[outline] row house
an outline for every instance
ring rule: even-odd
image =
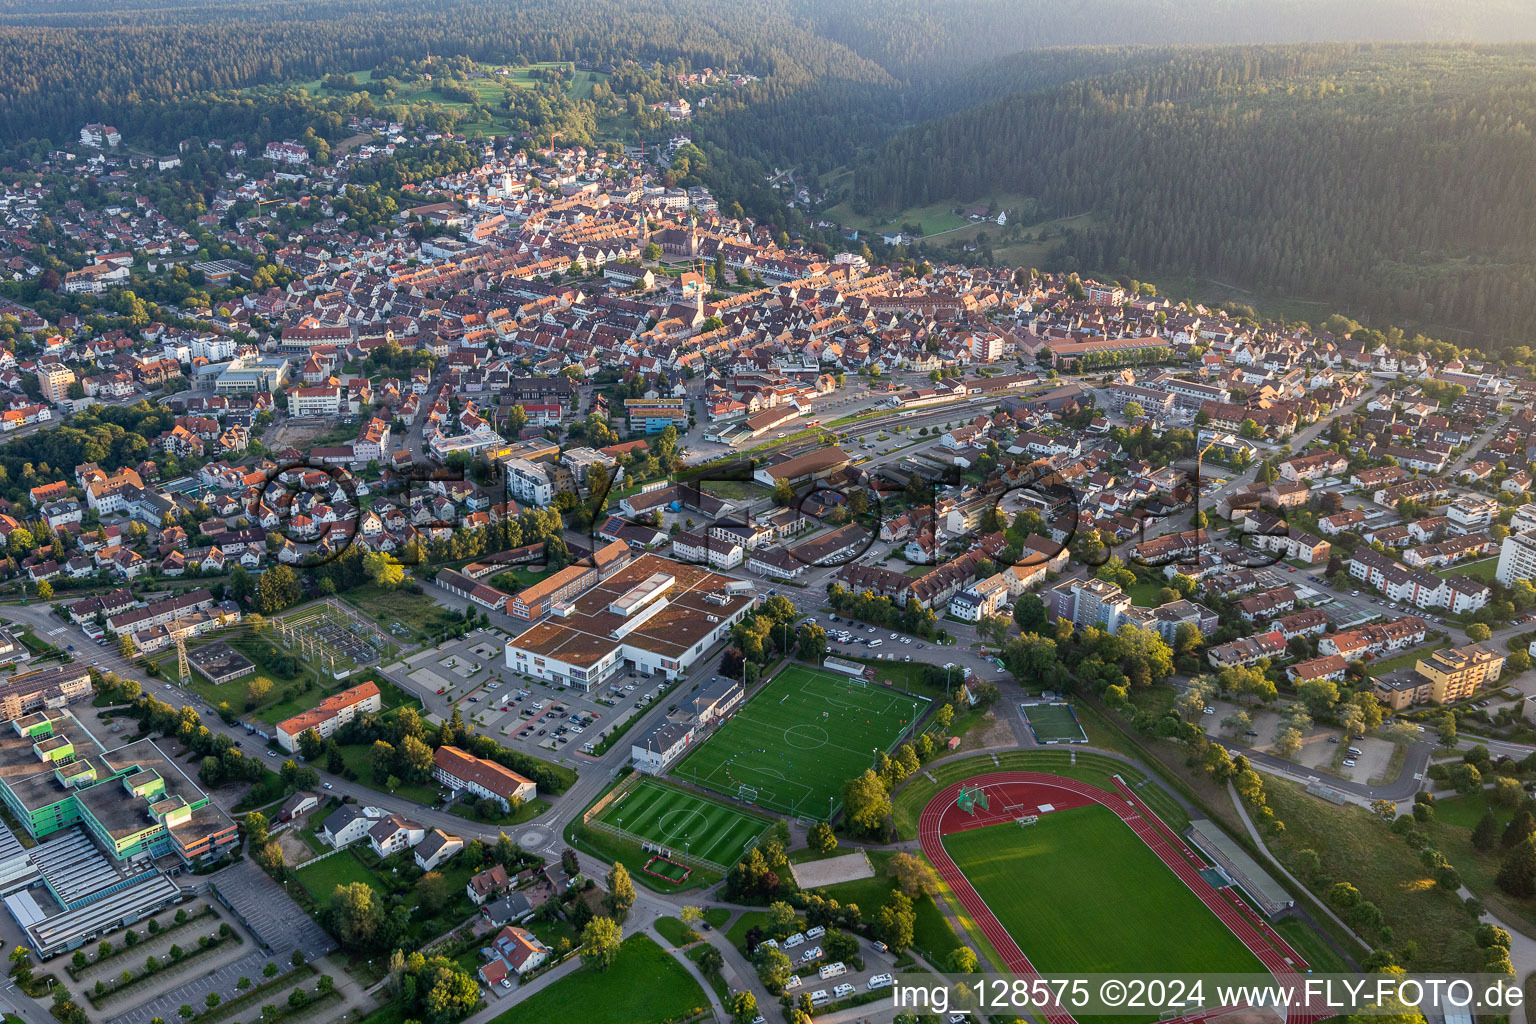
[[[1282,586],[1269,589],[1243,598],[1237,602],[1236,606],[1242,618],[1252,621],[1272,618],[1295,608],[1296,596],[1294,589],[1289,586]]]
[[[1423,642],[1428,632],[1428,624],[1419,616],[1407,616],[1395,620],[1325,635],[1320,639],[1318,647],[1320,655],[1337,654],[1352,660],[1379,656],[1404,649]]]
[[[1208,662],[1217,669],[1238,666],[1252,666],[1265,659],[1275,659],[1284,655],[1287,649],[1287,638],[1277,629],[1211,647],[1207,653]]]
[[[1403,561],[1406,565],[1417,568],[1449,565],[1462,560],[1482,555],[1493,550],[1494,544],[1486,534],[1477,533],[1451,537],[1441,541],[1411,548],[1404,552]]]

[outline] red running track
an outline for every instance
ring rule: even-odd
[[[945,850],[942,836],[967,829],[1008,822],[1035,812],[1042,803],[1060,810],[1096,802],[1114,812],[1279,980],[1293,982],[1306,965],[1290,947],[1281,943],[1289,959],[1271,943],[1272,930],[1259,928],[1220,891],[1199,874],[1202,863],[1173,831],[1131,793],[1112,794],[1077,780],[1042,773],[1007,771],[976,776],[947,785],[926,804],[919,822],[919,837],[923,850],[948,887],[1003,960],[1006,970],[1031,980],[1040,974]],[[961,786],[984,786],[990,807],[968,816],[954,805]],[[1075,1024],[1073,1016],[1058,1007],[1042,1013],[1049,1024]],[[1217,1016],[1231,1008],[1221,1007],[1187,1015],[1177,1020],[1190,1024]],[[1291,1021],[1316,1020],[1323,1016],[1298,1007],[1289,1014]]]

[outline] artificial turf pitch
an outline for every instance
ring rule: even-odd
[[[779,813],[825,819],[839,800],[843,783],[873,766],[875,749],[890,752],[927,708],[928,700],[877,685],[857,685],[844,676],[801,665],[792,665],[780,672],[741,709],[672,770],[677,777],[732,797],[742,798]],[[742,785],[755,788],[756,795],[741,793]]]
[[[1037,825],[999,824],[944,835],[944,848],[1037,970],[1044,973],[1120,972],[1263,973],[1265,969],[1255,956],[1113,812],[1098,804],[1042,814]]]
[[[1068,704],[1038,704],[1024,706],[1023,711],[1031,728],[1037,739],[1043,742],[1053,741],[1071,741],[1086,742],[1087,736]]]
[[[769,821],[711,801],[658,781],[646,778],[604,810],[598,820],[645,840],[726,866],[740,859],[747,844],[757,839],[769,826]]]

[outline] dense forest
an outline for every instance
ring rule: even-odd
[[[947,198],[966,200],[1006,191],[1037,197],[1041,218],[1092,212],[1092,227],[1067,233],[1053,253],[1053,265],[1140,275],[1193,275],[1303,297],[1448,330],[1464,329],[1463,342],[1516,337],[1536,296],[1536,180],[1527,172],[1536,158],[1536,50],[1315,47],[1193,49],[1153,63],[1054,87],[1018,93],[900,132],[852,175],[856,209],[894,211]]]

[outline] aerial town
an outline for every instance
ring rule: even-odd
[[[68,1024],[439,1024],[592,1020],[647,1024],[1074,1020],[1065,1009],[904,1007],[891,994],[912,978],[1199,970],[1284,978],[1404,969],[1523,977],[1536,963],[1536,504],[1536,384],[1527,365],[1331,315],[1313,324],[1164,296],[1147,281],[902,256],[902,236],[832,249],[753,218],[679,170],[705,157],[687,131],[694,110],[758,77],[709,67],[672,73],[678,97],[646,107],[666,128],[659,141],[589,145],[352,114],[345,149],[302,139],[199,138],[147,153],[126,128],[91,122],[0,184],[0,854],[0,933],[10,951],[7,1019]],[[1209,1000],[1159,1013],[1179,1023],[1238,1018],[1250,1008]],[[383,161],[409,162],[404,203],[376,188]],[[964,223],[1006,225],[1005,209],[960,206]],[[791,175],[770,185],[806,205]]]

